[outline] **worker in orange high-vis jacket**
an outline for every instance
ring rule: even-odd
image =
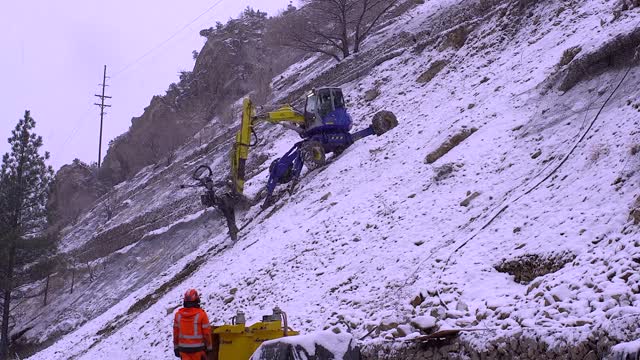
[[[207,352],[212,351],[212,341],[208,316],[204,310],[200,308],[200,298],[198,292],[194,289],[188,289],[184,296],[183,308],[180,308],[175,314],[173,328],[174,354],[182,360],[207,360]]]

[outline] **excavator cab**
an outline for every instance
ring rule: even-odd
[[[352,126],[352,120],[346,109],[345,102],[341,88],[320,88],[322,89],[313,90],[307,95],[304,116],[306,133],[310,136],[322,132],[348,132]]]

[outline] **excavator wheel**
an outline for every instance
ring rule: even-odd
[[[334,158],[339,156],[349,147],[347,146],[341,146],[334,149],[333,154],[334,154]]]
[[[304,141],[300,147],[301,154],[305,165],[311,170],[323,165],[326,163],[326,155],[323,147],[321,143],[314,140]]]
[[[383,110],[376,113],[373,118],[372,122],[372,126],[375,134],[379,136],[394,128],[398,125],[398,121],[394,113],[390,111]]]

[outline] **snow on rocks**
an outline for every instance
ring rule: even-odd
[[[285,345],[289,345],[287,352],[295,353],[294,358],[303,360],[310,359],[315,359],[316,353],[322,351],[323,355],[327,356],[327,351],[332,354],[332,358],[338,360],[349,360],[353,358],[344,356],[353,351],[355,341],[351,335],[347,334],[338,334],[328,331],[323,331],[302,335],[292,336],[264,342],[251,357],[250,360],[269,360],[275,358],[268,356],[270,348],[281,350],[277,353],[285,352],[278,346]]]
[[[293,328],[308,333],[322,329],[362,337],[371,357],[377,346],[389,346],[404,359],[443,358],[597,359],[605,356],[613,345],[638,338],[640,231],[628,214],[637,196],[638,174],[627,171],[640,166],[629,154],[629,147],[638,142],[639,113],[625,101],[640,98],[637,71],[633,71],[592,126],[588,126],[622,74],[622,66],[604,67],[596,73],[582,74],[566,93],[557,92],[552,78],[566,49],[579,45],[582,49],[565,67],[617,35],[631,31],[639,19],[637,11],[627,11],[615,21],[601,23],[601,14],[611,14],[612,1],[552,2],[524,2],[525,9],[501,1],[479,20],[462,10],[470,2],[434,0],[417,7],[388,32],[407,31],[423,37],[418,45],[373,67],[366,76],[344,83],[330,77],[334,64],[312,57],[290,68],[286,74],[300,73],[298,87],[319,77],[340,84],[351,99],[364,99],[366,89],[379,88],[380,96],[350,108],[356,130],[368,126],[370,115],[384,107],[395,112],[401,124],[383,137],[371,137],[352,146],[321,171],[307,172],[295,192],[282,198],[273,210],[258,216],[254,209],[238,217],[256,217],[237,244],[210,258],[181,283],[95,345],[90,341],[97,327],[91,322],[35,357],[53,359],[70,345],[88,349],[77,358],[102,359],[121,356],[124,348],[130,358],[162,358],[171,353],[169,313],[186,287],[197,287],[204,295],[206,308],[216,324],[230,318],[239,308],[252,315],[277,304],[287,312]],[[432,318],[438,329],[479,328],[483,331],[462,332],[457,342],[426,351],[384,341],[403,341],[430,324]],[[430,163],[423,159],[461,129],[478,129]],[[294,136],[268,130],[269,156],[288,149]],[[445,40],[451,13],[473,23],[469,30]],[[434,61],[446,57],[448,63],[423,84],[415,81]],[[124,314],[135,298],[123,295],[123,302],[109,311],[109,317]],[[255,192],[268,176],[263,165],[247,187]],[[592,157],[593,144],[604,144],[607,149]],[[223,236],[209,235],[208,244],[223,243]],[[459,203],[475,192],[481,194],[464,206]],[[143,328],[154,329],[145,336],[133,337]],[[379,36],[372,43],[399,42]],[[127,211],[143,205],[137,198]],[[348,61],[336,73],[346,72]]]
[[[427,331],[433,329],[436,325],[436,318],[432,316],[426,315],[422,316],[419,316],[412,318],[410,324],[414,327],[423,331]]]
[[[612,347],[612,351],[611,360],[623,360],[636,359],[640,358],[640,339],[637,340],[618,344]]]

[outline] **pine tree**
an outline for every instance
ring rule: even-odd
[[[29,111],[25,111],[24,118],[19,120],[8,141],[11,146],[11,151],[3,156],[0,171],[0,290],[2,290],[2,317],[0,345],[0,359],[4,360],[8,357],[10,304],[18,253],[20,242],[40,234],[46,224],[46,201],[53,176],[53,169],[44,163],[49,157],[49,152],[39,155],[39,150],[43,144],[42,137],[34,134],[35,122]]]

